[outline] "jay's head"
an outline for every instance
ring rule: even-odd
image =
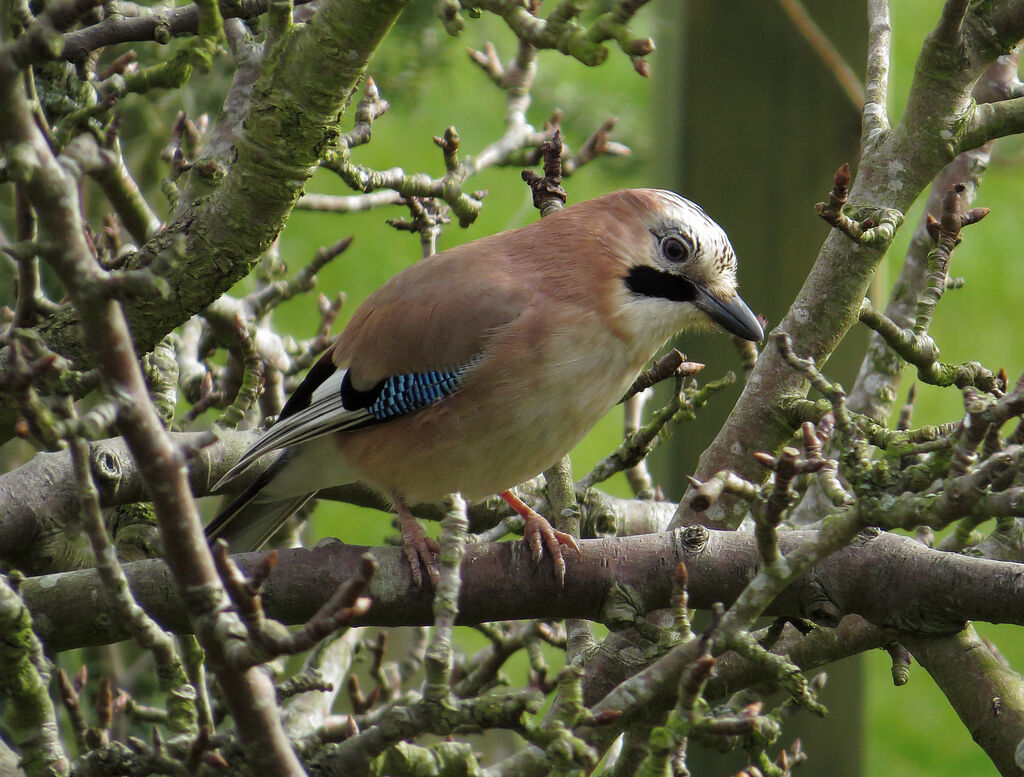
[[[620,248],[616,250],[622,308],[625,315],[650,322],[661,322],[667,329],[702,328],[714,325],[742,338],[758,342],[764,338],[762,327],[737,292],[736,257],[726,234],[700,207],[672,192],[653,189],[635,189],[608,195],[607,204],[615,222],[610,225],[610,243]]]

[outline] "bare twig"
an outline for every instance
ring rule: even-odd
[[[371,602],[365,592],[377,568],[376,561],[370,556],[364,556],[358,573],[338,588],[334,595],[298,631],[289,631],[280,624],[265,617],[261,599],[261,588],[278,560],[276,552],[269,553],[252,577],[247,578],[229,557],[226,542],[217,541],[214,555],[219,573],[232,600],[240,615],[248,633],[248,643],[232,645],[228,652],[235,665],[242,667],[256,666],[280,655],[290,655],[308,650],[327,636],[349,626],[352,621],[369,611]]]

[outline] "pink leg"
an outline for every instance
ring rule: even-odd
[[[420,566],[421,562],[426,569],[432,583],[436,585],[439,578],[435,555],[440,553],[440,547],[436,540],[427,536],[425,531],[412,514],[404,499],[396,494],[394,500],[402,542],[403,551],[410,565],[411,572],[417,587],[423,588],[423,581]]]
[[[525,520],[524,539],[530,548],[533,561],[539,562],[545,548],[553,559],[556,574],[560,583],[564,583],[566,567],[562,551],[562,545],[571,547],[582,558],[581,552],[575,538],[568,534],[554,529],[548,520],[531,508],[510,491],[506,490],[500,494],[501,498]]]

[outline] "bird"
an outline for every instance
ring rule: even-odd
[[[511,492],[512,487],[537,475],[572,449],[601,417],[619,402],[642,368],[671,337],[683,330],[719,328],[751,342],[764,339],[761,324],[737,292],[737,259],[725,231],[694,202],[662,189],[626,189],[571,205],[523,227],[472,241],[425,258],[398,273],[368,297],[288,399],[277,420],[213,487],[222,490],[266,453],[277,452],[272,464],[220,512],[207,528],[208,540],[227,539],[233,551],[259,549],[317,490],[361,481],[392,500],[413,580],[422,587],[422,565],[435,582],[437,545],[413,517],[408,505],[435,502],[455,491],[471,502],[498,494],[525,519],[524,537],[536,562],[547,549],[562,580],[565,574],[562,546],[579,550],[572,536],[558,531]]]

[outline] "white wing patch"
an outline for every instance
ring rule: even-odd
[[[272,451],[311,440],[335,431],[349,429],[374,422],[374,418],[367,409],[349,410],[342,404],[341,385],[348,371],[338,370],[320,384],[312,393],[309,406],[281,420],[272,427],[249,448],[238,461],[214,486],[215,491],[240,474],[263,455]]]
[[[352,395],[351,387],[346,391],[346,370],[335,371],[312,391],[308,406],[283,418],[261,437],[239,460],[216,485],[216,489],[242,472],[261,456],[271,451],[307,442],[330,433],[360,428],[409,414],[442,400],[460,389],[464,375],[482,359],[482,354],[476,354],[464,363],[453,367],[390,376],[359,397],[352,397],[356,403],[366,403],[364,407],[349,409],[344,405],[343,394]]]

